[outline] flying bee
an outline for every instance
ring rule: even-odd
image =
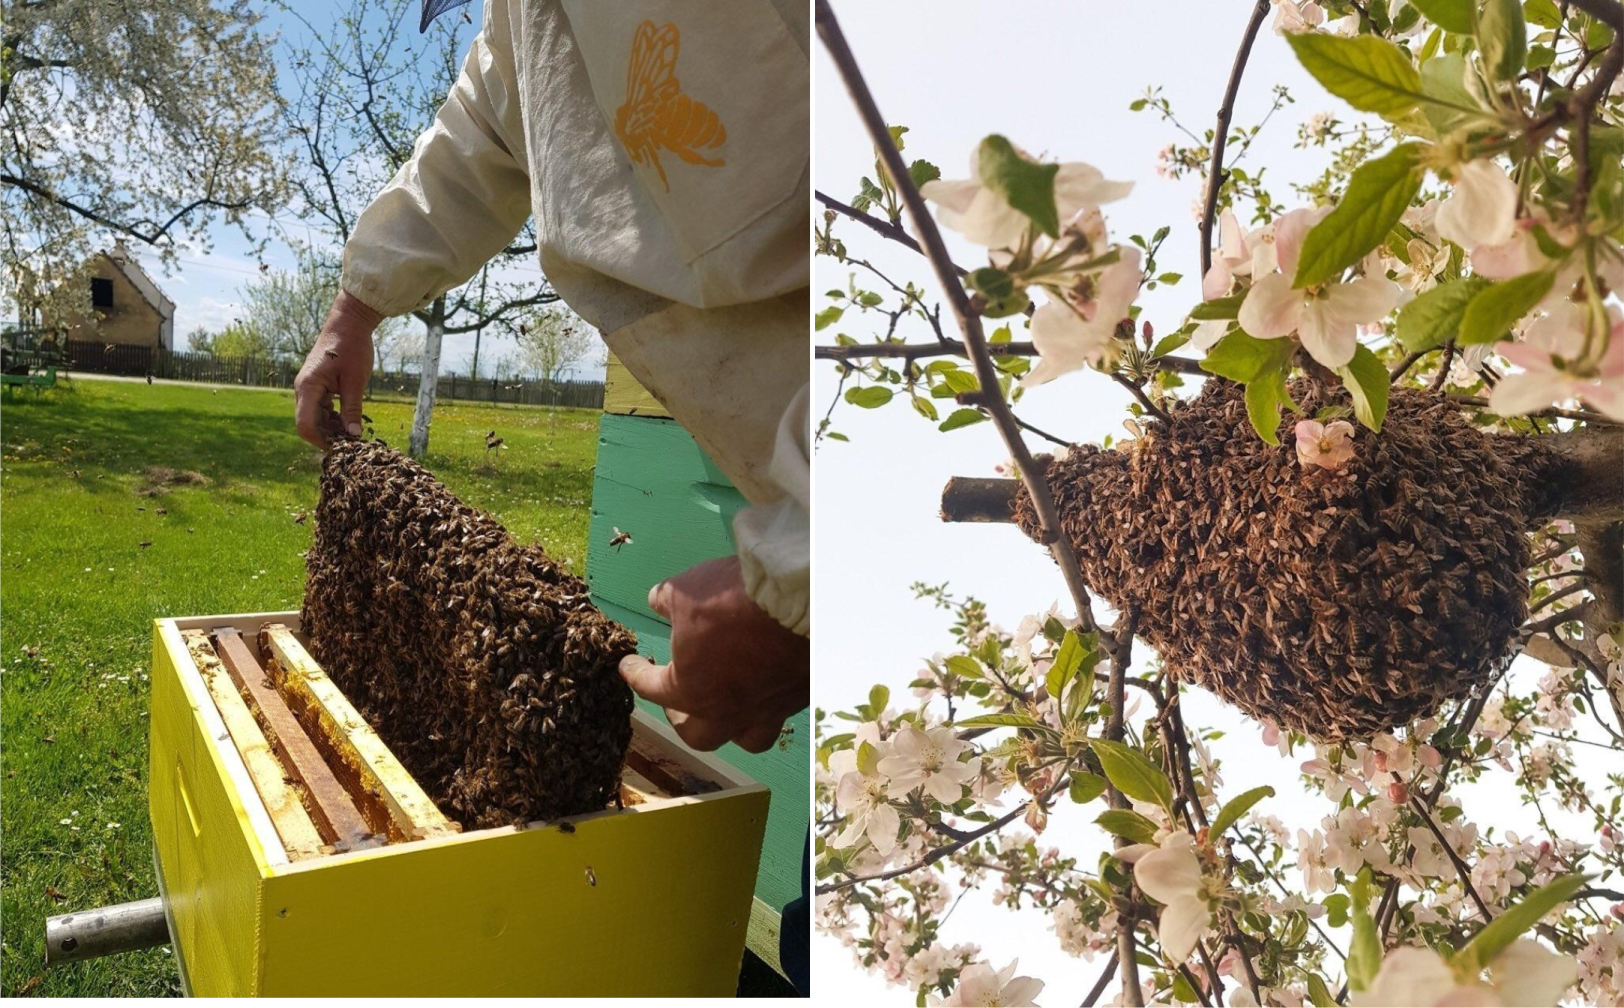
[[[723,166],[723,158],[707,158],[699,151],[721,147],[726,141],[726,129],[714,111],[683,93],[675,72],[680,46],[679,32],[675,23],[658,26],[647,20],[637,26],[628,67],[626,101],[616,110],[615,131],[634,163],[653,166],[667,192],[671,190],[659,156],[661,147],[692,165]]]
[[[621,546],[633,544],[632,534],[621,531],[618,527],[614,527],[612,536],[609,545],[616,548],[618,553]]]

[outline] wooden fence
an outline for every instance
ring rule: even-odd
[[[118,345],[74,340],[67,344],[68,367],[78,371],[224,384],[290,389],[299,369],[298,362],[245,358],[221,358],[209,353],[174,351],[156,347]],[[501,381],[494,379],[442,374],[437,382],[436,399],[497,403],[601,409],[604,401],[604,383],[588,381]],[[418,374],[373,371],[367,394],[416,396],[419,381]]]

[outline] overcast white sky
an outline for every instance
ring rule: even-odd
[[[1151,85],[1159,85],[1192,130],[1210,127],[1250,8],[1248,0],[1170,0],[1160,3],[919,0],[835,1],[836,12],[887,122],[909,126],[907,155],[935,161],[948,179],[966,177],[969,151],[994,131],[1055,160],[1093,162],[1110,178],[1136,181],[1133,195],[1104,209],[1116,237],[1173,226],[1158,268],[1184,273],[1182,284],[1143,296],[1144,315],[1161,333],[1173,330],[1198,297],[1197,180],[1169,181],[1155,175],[1157,152],[1174,138],[1173,126],[1127,107]],[[1009,525],[947,525],[938,520],[940,489],[954,475],[988,476],[1006,454],[991,423],[940,434],[900,397],[879,411],[837,406],[834,424],[852,443],[823,442],[816,452],[816,660],[818,704],[827,710],[851,709],[877,681],[891,686],[894,707],[911,702],[907,684],[931,652],[950,649],[947,614],[911,599],[911,582],[943,583],[986,600],[992,620],[1009,628],[1065,595],[1048,555]],[[1322,109],[1347,114],[1297,67],[1283,41],[1266,24],[1254,50],[1234,122],[1252,125],[1267,109],[1273,83],[1288,84],[1298,102],[1277,115],[1245,160],[1251,172],[1266,166],[1278,198],[1294,206],[1286,180],[1306,181],[1323,170],[1321,153],[1292,150],[1297,125]],[[1018,956],[1022,972],[1048,982],[1040,1004],[1079,1003],[1102,967],[1062,954],[1041,912],[1009,913],[973,891],[955,909],[941,937],[945,943],[977,942],[997,968]],[[1265,782],[1282,795],[1261,807],[1292,825],[1313,826],[1329,808],[1322,798],[1298,799],[1298,756],[1289,759],[1262,745],[1255,726],[1200,690],[1185,698],[1188,723],[1229,729],[1214,753],[1226,760],[1224,797]],[[847,201],[873,167],[873,154],[830,60],[820,51],[815,61],[816,188]],[[1121,434],[1128,394],[1096,372],[1071,373],[1026,395],[1018,410],[1025,420],[1077,442]],[[912,993],[857,970],[849,950],[820,933],[812,950],[818,994],[868,1003],[913,1004]],[[848,223],[839,228],[854,255],[933,290],[934,283],[916,255]],[[1091,862],[1100,847],[1090,811],[1057,813],[1040,841]],[[814,378],[816,416],[821,416],[836,391],[834,366],[822,363]],[[819,257],[813,291],[845,286],[849,270]],[[1527,813],[1513,799],[1497,802],[1492,824],[1516,830]],[[984,259],[949,231],[956,262],[971,269]],[[838,328],[866,343],[876,330],[848,314]]]

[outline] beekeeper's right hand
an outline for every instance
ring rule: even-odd
[[[317,447],[327,449],[334,437],[345,433],[359,437],[362,432],[362,400],[373,366],[372,333],[382,321],[382,316],[357,298],[342,290],[335,300],[321,332],[295,380],[296,422],[299,435]],[[333,404],[336,396],[341,407],[335,412]]]

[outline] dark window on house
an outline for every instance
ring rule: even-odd
[[[95,308],[110,308],[114,306],[113,283],[111,279],[103,278],[91,278],[91,287],[92,303]]]

